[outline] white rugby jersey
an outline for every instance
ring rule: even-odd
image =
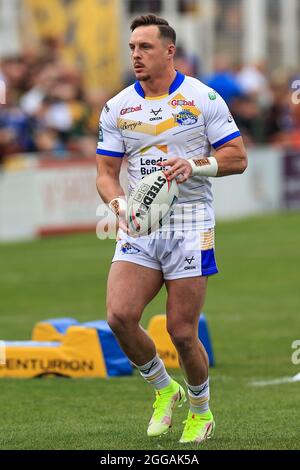
[[[167,95],[156,97],[147,98],[140,83],[136,82],[122,91],[114,97],[104,106],[100,119],[97,154],[118,158],[128,157],[128,168],[129,194],[141,178],[154,171],[162,169],[155,164],[171,157],[191,158],[208,157],[211,152],[211,147],[216,149],[228,141],[237,137],[240,133],[223,99],[214,91],[198,80],[184,75],[177,71],[176,77],[170,87]],[[208,177],[195,176],[190,178],[185,182],[179,185],[179,198],[170,218],[170,223],[174,230],[185,230],[192,230],[202,228],[208,229],[214,227],[213,199],[211,189],[211,184]]]

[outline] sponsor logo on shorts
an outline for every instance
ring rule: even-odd
[[[173,114],[175,122],[180,125],[191,125],[196,123],[198,119],[198,117],[189,110],[184,110],[177,114]]]
[[[107,102],[104,106],[104,110],[105,110],[107,114],[110,110],[109,105],[108,107]]]
[[[233,118],[231,114],[230,113],[228,117],[228,121],[230,124],[233,120]]]
[[[137,112],[137,111],[141,111],[142,109],[142,105],[140,104],[141,105],[129,107],[121,109],[121,110],[120,114],[123,115],[130,113]]]
[[[188,258],[188,257],[185,258],[185,262],[189,263],[188,264],[188,265],[184,267],[184,270],[189,270],[196,269],[196,266],[191,266],[191,263],[196,260],[195,259],[193,255],[192,257]]]
[[[132,246],[130,243],[127,242],[121,245],[121,252],[124,254],[135,254],[140,252],[140,250]]]

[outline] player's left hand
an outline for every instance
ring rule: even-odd
[[[192,174],[192,168],[189,162],[185,159],[178,157],[173,157],[162,162],[158,162],[156,166],[164,166],[162,167],[170,166],[170,169],[164,171],[164,173],[169,180],[176,178],[177,183],[180,184],[186,181]]]

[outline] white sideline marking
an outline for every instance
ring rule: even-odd
[[[251,385],[254,386],[264,386],[282,384],[287,383],[296,382],[300,381],[300,373],[299,373],[292,377],[285,377],[278,379],[269,380],[265,381],[257,381],[251,382]]]

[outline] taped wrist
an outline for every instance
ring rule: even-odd
[[[218,165],[217,161],[215,157],[207,157],[209,158],[193,159],[189,159],[187,160],[190,164],[192,168],[192,176],[201,176],[214,177],[217,175],[218,169]]]
[[[119,217],[121,212],[125,213],[126,215],[127,207],[127,203],[125,198],[119,197],[111,200],[108,205],[109,205],[109,207],[116,216]]]

